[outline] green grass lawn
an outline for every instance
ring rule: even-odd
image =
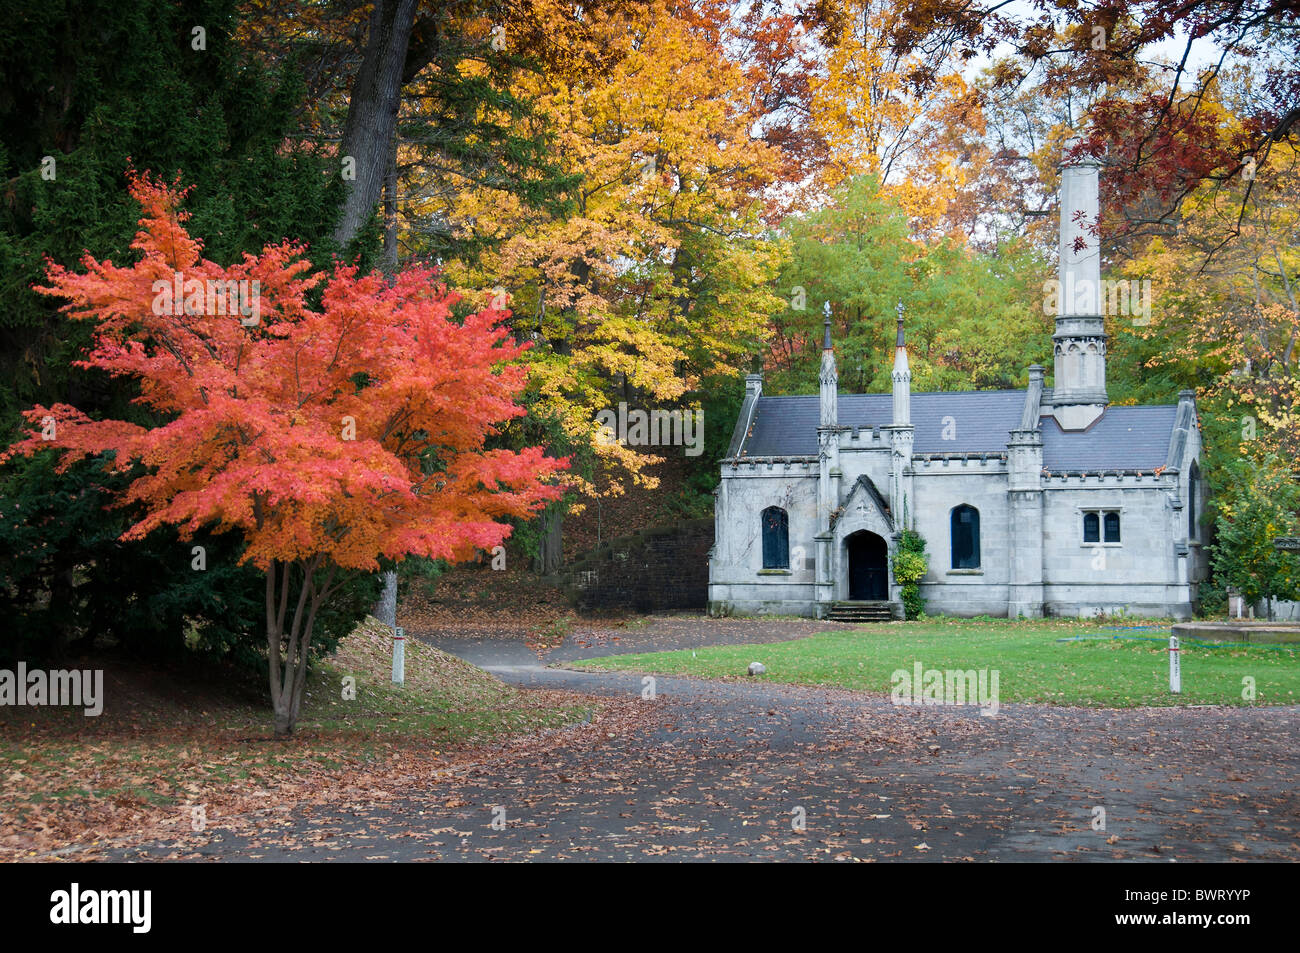
[[[868,692],[889,693],[892,673],[901,668],[911,673],[917,661],[926,669],[998,670],[1000,703],[1028,702],[1101,707],[1117,707],[1207,704],[1239,705],[1300,704],[1300,660],[1294,647],[1225,647],[1183,643],[1181,695],[1170,694],[1168,684],[1167,630],[1114,630],[1073,620],[931,619],[914,622],[862,627],[785,642],[606,657],[573,664],[583,667],[709,677],[743,677],[750,661],[763,662],[768,671],[756,680],[839,687]],[[1063,642],[1057,640],[1090,634],[1107,636],[1104,640]],[[1162,641],[1111,640],[1114,635],[1158,638]],[[1243,697],[1247,678],[1254,678],[1254,699]]]

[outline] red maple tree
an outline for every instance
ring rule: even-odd
[[[144,210],[133,246],[142,256],[131,268],[83,255],[83,275],[49,263],[42,293],[64,297],[72,317],[96,322],[93,345],[80,366],[139,381],[138,398],[165,422],[148,427],[121,420],[93,420],[65,403],[24,412],[34,430],[0,458],[56,449],[62,469],[89,455],[109,454],[118,470],[146,465],[118,502],[143,504],[144,515],[123,537],[137,539],[168,523],[186,538],[200,527],[241,534],[246,543],[241,559],[264,571],[270,690],[276,735],[291,734],[299,714],[315,617],[348,570],[378,570],[378,558],[413,555],[460,560],[503,543],[511,528],[501,518],[526,516],[561,494],[550,480],[568,461],[545,457],[542,448],[485,449],[486,440],[524,410],[514,402],[525,382],[525,370],[515,362],[525,348],[498,325],[507,313],[488,309],[456,321],[449,310],[456,299],[429,269],[411,268],[389,279],[338,262],[330,274],[313,273],[300,245],[282,242],[227,268],[202,258],[202,242],[186,233],[185,192],[144,175],[131,176],[130,190]],[[310,307],[306,295],[323,284],[321,305]]]

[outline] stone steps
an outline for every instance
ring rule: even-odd
[[[893,617],[890,603],[883,601],[840,601],[834,603],[827,617],[831,621],[839,622],[856,623],[889,622]]]

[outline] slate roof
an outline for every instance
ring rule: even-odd
[[[1111,407],[1086,431],[1064,433],[1052,417],[1041,418],[1045,468],[1051,471],[1074,470],[1135,469],[1150,470],[1165,464],[1176,417],[1177,405],[1141,407]],[[917,454],[1005,453],[1011,430],[1019,426],[1026,395],[1024,390],[912,393],[911,414],[915,430],[913,451]],[[753,423],[741,447],[741,457],[816,457],[820,403],[817,395],[759,397]],[[840,394],[838,399],[839,425],[867,429],[889,426],[892,419],[892,396],[888,394]],[[945,417],[952,417],[951,439],[944,440]]]
[[[1075,433],[1063,432],[1054,418],[1042,418],[1040,424],[1043,440],[1044,467],[1050,471],[1130,469],[1151,470],[1166,464],[1178,409],[1176,405],[1158,406],[1112,406],[1086,431]]]

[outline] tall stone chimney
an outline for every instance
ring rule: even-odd
[[[1064,430],[1082,430],[1091,425],[1104,411],[1108,403],[1105,379],[1106,339],[1100,271],[1100,251],[1097,231],[1099,216],[1098,160],[1086,155],[1067,162],[1061,167],[1058,283],[1056,327],[1054,337],[1054,387],[1051,401],[1055,418]],[[1067,153],[1079,141],[1076,137],[1065,144]]]

